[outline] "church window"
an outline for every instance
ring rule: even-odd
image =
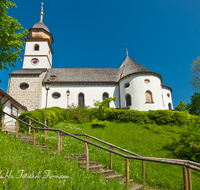
[[[12,104],[11,105],[11,115],[15,116],[16,118],[18,115],[18,108],[16,107]]]
[[[52,95],[53,98],[55,99],[59,99],[61,96],[61,94],[57,92],[54,92]]]
[[[124,84],[124,88],[128,88],[130,86],[130,82],[129,84],[128,82]]]
[[[167,96],[170,97],[170,95],[171,94],[167,93]]]
[[[149,79],[145,79],[144,81],[146,84],[150,83],[150,80]]]
[[[40,45],[36,44],[34,46],[34,51],[39,51],[39,46]]]
[[[145,94],[146,103],[153,103],[152,94],[150,91],[146,91]]]
[[[108,93],[104,92],[106,93],[103,93],[103,100],[109,97]],[[109,107],[109,102],[108,105],[106,107],[110,108]]]
[[[21,83],[20,86],[21,89],[24,90],[28,88],[29,88],[29,84],[27,83]]]
[[[84,100],[85,102],[84,98],[84,94],[82,93],[81,92],[78,96],[78,104],[80,107],[84,107],[85,105]]]
[[[170,102],[168,105],[169,110],[172,110],[172,104]]]
[[[127,106],[131,106],[131,98],[130,94],[127,94],[125,98],[126,107]]]

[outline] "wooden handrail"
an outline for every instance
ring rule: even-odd
[[[46,125],[30,117],[26,115],[25,117],[26,117],[31,120],[34,121],[34,122],[39,124],[43,126],[44,127],[49,128],[51,128]]]
[[[19,122],[21,122],[30,127],[34,129],[34,135],[36,138],[36,129],[39,130],[54,131],[58,133],[58,136],[61,134],[70,136],[78,140],[85,142],[86,145],[90,144],[99,148],[123,157],[126,158],[126,169],[127,179],[129,179],[129,159],[140,160],[142,160],[144,165],[144,161],[156,162],[161,163],[175,165],[181,166],[183,167],[184,177],[184,182],[185,189],[191,189],[192,184],[190,178],[191,180],[190,172],[189,168],[197,171],[200,172],[200,167],[195,167],[200,165],[200,164],[195,162],[184,160],[172,159],[160,158],[144,157],[137,154],[133,156],[123,154],[114,150],[111,149],[113,148],[108,148],[103,146],[87,140],[79,137],[77,136],[83,136],[88,137],[103,143],[119,149],[120,150],[125,151],[130,154],[136,154],[131,152],[111,144],[91,136],[86,134],[72,134],[62,130],[58,129],[53,129],[35,120],[38,123],[47,128],[38,128],[31,125],[27,123],[12,115],[11,115],[4,112],[2,113],[5,114],[15,119]],[[58,154],[60,150],[60,137],[58,137],[58,148],[59,149]],[[143,174],[143,180],[145,180],[145,171]],[[89,165],[86,167],[88,171],[89,169]],[[87,156],[89,159],[88,154],[88,149],[87,152]],[[30,118],[33,120],[34,122],[34,119]],[[188,184],[188,180],[189,178],[189,182]],[[31,117],[26,116],[29,118]],[[184,176],[188,176],[189,177],[186,177]],[[195,166],[192,165],[197,165]],[[127,184],[128,186],[128,181]]]
[[[86,136],[90,138],[98,141],[105,144],[110,146],[114,148],[116,148],[124,152],[131,154],[135,156],[138,156],[143,157],[140,155],[127,150],[114,145],[104,141],[92,136],[85,134],[75,134],[73,135],[80,136]]]

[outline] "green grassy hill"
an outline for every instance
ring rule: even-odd
[[[90,123],[86,124],[75,124],[62,122],[53,127],[64,130],[71,133],[87,134],[108,142],[141,155],[144,156],[154,157],[169,158],[175,158],[172,152],[164,148],[163,148],[172,137],[178,137],[177,131],[184,130],[184,127],[168,126],[169,125],[160,126],[147,124],[141,125],[131,123],[117,123],[109,122],[106,127],[92,127]],[[146,162],[146,177],[147,185],[160,188],[167,189],[171,189],[182,190],[184,186],[183,183],[183,174],[182,167],[165,164]],[[63,136],[63,153],[84,153],[84,143],[67,136]],[[98,161],[102,164],[110,165],[109,164],[110,155],[109,152],[104,151],[89,144],[89,155],[93,160]],[[142,161],[130,160],[130,178],[134,179],[135,182],[142,184]],[[114,155],[113,159],[114,165],[114,169],[119,173],[125,173],[125,159],[119,156]],[[57,145],[57,134],[52,132],[48,132],[47,144],[56,149]],[[200,173],[192,171],[192,177],[193,189],[200,190]],[[37,133],[37,137],[41,142],[45,139],[43,133]]]
[[[96,189],[100,190],[105,189],[125,189],[125,187],[119,185],[119,181],[113,182],[113,183],[105,181],[104,179],[87,172],[79,168],[77,162],[70,162],[63,157],[56,154],[51,153],[48,151],[43,152],[39,149],[30,145],[21,142],[21,140],[14,137],[15,136],[8,135],[4,132],[0,132],[0,189],[11,190],[11,189],[16,190],[37,190],[46,189],[51,190],[60,189],[75,190]],[[48,137],[48,141],[53,138]]]

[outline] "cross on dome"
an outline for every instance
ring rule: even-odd
[[[40,16],[41,14],[40,22],[43,22],[43,14],[44,16],[43,7],[44,3],[42,1],[41,6],[41,11]]]

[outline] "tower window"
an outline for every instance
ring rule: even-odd
[[[108,93],[104,92],[106,93],[103,93],[103,100],[104,100],[109,97]],[[109,102],[108,105],[106,107],[110,108],[109,107]]]
[[[85,103],[84,102],[84,94],[82,93],[81,92],[78,96],[78,104],[80,107],[84,107]]]
[[[171,94],[167,93],[167,96],[170,97],[170,95]]]
[[[127,94],[125,98],[126,107],[127,106],[131,106],[131,98],[130,94]]]
[[[34,51],[39,51],[39,46],[40,45],[36,44],[34,46]]]
[[[145,93],[146,103],[153,103],[152,94],[150,91],[146,91]]]
[[[21,89],[24,90],[28,88],[29,88],[29,84],[27,83],[21,83],[20,86]]]

